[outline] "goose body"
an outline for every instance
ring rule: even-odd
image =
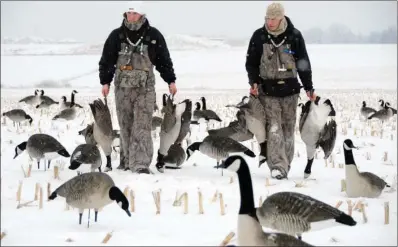
[[[97,221],[98,210],[108,205],[114,201],[126,212],[128,216],[132,216],[129,210],[129,203],[127,199],[119,188],[115,186],[113,179],[108,174],[99,172],[91,172],[89,173],[84,173],[67,181],[50,194],[49,200],[53,200],[58,196],[64,197],[66,199],[66,203],[71,206],[79,209],[79,224],[81,224],[82,216],[84,209],[89,209],[94,208],[95,212],[95,221]]]
[[[330,205],[309,196],[300,193],[292,192],[278,192],[268,197],[258,209],[257,207],[257,216],[262,226],[287,233],[287,234],[301,237],[302,233],[312,230],[321,230],[330,227],[341,225],[355,226],[356,222],[353,218],[342,211]]]
[[[41,90],[41,94],[40,98],[41,100],[40,104],[36,105],[36,108],[39,109],[43,109],[48,108],[52,105],[55,104],[59,104],[59,102],[55,101],[51,98],[45,95],[44,94],[44,90]]]
[[[184,162],[186,158],[186,154],[184,149],[182,148],[181,144],[172,144],[169,149],[168,152],[168,153],[164,158],[165,168],[172,169],[178,169]]]
[[[89,104],[89,105],[94,118],[93,135],[95,140],[102,149],[106,157],[107,161],[106,167],[106,171],[112,170],[111,162],[112,142],[113,144],[114,134],[112,125],[112,121],[109,108],[105,99],[105,104],[102,100],[98,99]]]
[[[26,113],[23,109],[14,109],[3,113],[2,115],[6,117],[7,117],[14,122],[19,123],[26,120],[29,120],[30,125],[31,124],[33,120],[31,116]]]
[[[19,100],[19,103],[23,102],[27,104],[32,106],[36,106],[36,105],[40,104],[41,98],[42,97],[38,94],[39,90],[37,88],[34,93],[34,95],[32,95],[22,98],[24,99]]]
[[[207,105],[205,97],[201,97],[202,105],[202,110],[201,108],[202,114],[203,114],[206,121],[213,120],[220,122],[222,121],[218,115],[212,110],[211,109],[207,109]]]
[[[161,131],[159,135],[160,137],[160,143],[158,152],[158,156],[156,166],[157,170],[162,173],[164,172],[164,166],[165,164],[163,160],[164,156],[166,156],[171,145],[175,143],[180,133],[181,125],[181,117],[186,108],[186,101],[184,101],[179,104],[175,105],[171,97],[169,97],[164,108],[164,115],[161,127]]]
[[[92,144],[82,144],[78,146],[77,146],[73,152],[70,159],[70,164],[69,169],[71,170],[75,170],[79,168],[82,164],[86,164],[91,165],[91,172],[94,172],[97,168],[101,173],[101,169],[102,161],[100,152],[97,146]]]
[[[40,159],[44,159],[48,161],[48,169],[50,166],[51,160],[52,160],[61,156],[66,157],[70,157],[70,155],[63,145],[53,137],[49,135],[45,134],[34,134],[30,136],[28,140],[19,144],[15,149],[15,154],[14,159],[21,153],[25,150],[27,151],[30,157],[37,160],[38,168],[40,170]]]
[[[366,103],[364,100],[362,103],[362,106],[360,110],[361,115],[365,118],[368,118],[370,114],[372,114],[376,112],[376,110],[370,107],[368,107],[367,108]]]
[[[393,112],[391,108],[390,109],[389,104],[385,104],[383,109],[376,112],[372,114],[367,118],[370,120],[375,118],[381,120],[383,122],[389,119],[393,116]]]
[[[187,154],[187,161],[193,153],[197,150],[206,155],[212,158],[217,160],[217,169],[219,166],[219,162],[227,158],[232,153],[243,153],[248,156],[253,158],[256,155],[252,151],[242,144],[230,138],[214,135],[209,135],[204,138],[202,142],[195,142],[190,145],[186,150]]]
[[[321,144],[325,154],[324,159],[327,159],[331,153],[334,147],[337,133],[337,125],[334,118],[336,114],[332,104],[329,99],[326,100],[322,103],[320,103],[320,98],[318,95],[315,101],[307,101],[305,105],[303,106],[299,121],[299,129],[301,137],[306,146],[307,156],[307,164],[304,173],[304,178],[308,178],[311,174],[311,170],[316,150]]]
[[[313,246],[305,242],[290,235],[283,233],[272,233],[264,232],[257,216],[254,201],[252,180],[249,168],[242,156],[234,155],[227,158],[221,166],[224,168],[237,173],[238,177],[240,193],[240,204],[237,227],[237,238],[238,246]]]
[[[243,142],[252,139],[254,135],[247,129],[246,122],[245,112],[239,110],[236,115],[237,119],[238,120],[231,122],[227,127],[219,128],[221,129],[216,129],[208,130],[208,134],[210,135],[214,135],[231,138],[232,139],[238,142]]]
[[[352,149],[357,147],[355,147],[350,139],[346,139],[343,144],[345,160],[345,170],[346,192],[348,197],[352,198],[363,197],[372,198],[376,198],[380,196],[383,191],[386,187],[391,187],[383,179],[376,175],[372,173],[368,172],[360,172],[357,167],[354,158]]]
[[[397,110],[396,109],[391,107],[389,102],[386,102],[386,104],[392,111],[392,113],[393,115],[397,115]]]
[[[78,134],[84,136],[85,140],[86,143],[96,145],[97,143],[94,137],[93,133],[94,123],[90,123],[92,124],[87,124],[86,128],[79,131]],[[120,143],[120,131],[118,130],[113,130],[113,139],[112,146],[117,146],[119,145],[116,145],[118,140],[119,140]]]

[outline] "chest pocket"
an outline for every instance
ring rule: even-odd
[[[270,43],[263,43],[263,53],[261,59],[260,68],[260,74],[261,78],[266,79],[278,79],[297,78],[297,73],[296,62],[294,56],[293,57],[294,52],[292,49],[290,44],[286,43],[286,36],[281,43],[275,44],[269,37]]]

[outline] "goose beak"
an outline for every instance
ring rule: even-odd
[[[130,218],[131,216],[131,214],[129,210],[127,208],[125,211]]]

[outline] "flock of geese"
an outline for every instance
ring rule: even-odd
[[[255,158],[256,154],[240,142],[255,138],[259,144],[259,167],[267,160],[267,141],[265,129],[266,121],[264,110],[258,98],[252,95],[243,97],[240,103],[225,106],[237,108],[236,119],[227,126],[217,129],[208,130],[208,135],[200,142],[189,143],[188,133],[192,124],[197,125],[202,121],[222,121],[214,111],[207,108],[206,99],[201,97],[201,102],[196,102],[194,111],[191,99],[186,99],[178,103],[174,102],[174,97],[164,94],[162,98],[162,117],[153,116],[152,129],[160,128],[160,143],[156,165],[159,172],[165,172],[165,168],[177,169],[197,151],[217,160],[217,168],[226,169],[237,173],[240,190],[240,206],[238,220],[238,245],[253,246],[313,246],[301,239],[303,233],[337,225],[355,226],[356,222],[353,218],[340,210],[313,197],[295,192],[278,192],[268,197],[259,208],[255,207],[250,169],[244,157]],[[130,216],[128,200],[107,173],[101,172],[102,160],[98,146],[103,150],[107,158],[106,171],[111,171],[110,156],[114,139],[118,137],[118,131],[113,129],[106,97],[104,101],[98,99],[89,104],[95,122],[78,132],[85,137],[86,143],[77,146],[71,156],[64,146],[53,137],[42,133],[31,135],[28,140],[16,146],[14,159],[26,150],[30,157],[37,160],[39,170],[41,160],[48,160],[48,169],[52,160],[60,156],[70,158],[69,169],[75,170],[84,165],[90,165],[91,172],[78,174],[60,186],[50,195],[49,200],[53,200],[58,196],[65,197],[68,204],[79,209],[79,224],[81,224],[83,211],[94,209],[96,222],[99,209],[115,201]],[[322,100],[318,95],[315,100],[300,104],[299,131],[307,150],[307,164],[304,171],[304,179],[310,177],[316,149],[321,147],[327,159],[336,144],[337,126],[335,120],[336,112],[330,99]],[[372,173],[359,171],[354,158],[353,149],[358,149],[349,138],[343,142],[345,161],[346,192],[348,197],[360,197],[375,198],[381,195],[385,187],[391,187],[383,179]],[[364,101],[360,113],[368,119],[379,118],[382,122],[387,120],[397,112],[388,103],[380,102],[383,109],[377,110],[367,107]],[[74,100],[75,89],[72,91],[71,102],[60,102],[65,107],[53,119],[62,118],[68,120],[76,118],[76,104]],[[59,103],[48,99],[40,101],[44,95],[44,91],[38,96],[38,89],[33,96],[27,97],[20,101],[40,108]],[[17,123],[26,120],[33,121],[29,114],[24,115],[16,109],[2,114]],[[279,232],[264,232],[262,227],[274,229]],[[184,139],[188,144],[185,151],[181,145]],[[156,105],[154,112],[159,111]]]

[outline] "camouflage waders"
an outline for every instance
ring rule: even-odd
[[[265,109],[266,121],[267,143],[267,163],[271,171],[278,170],[279,174],[275,178],[283,178],[287,177],[294,154],[294,145],[295,137],[294,133],[296,121],[296,113],[300,86],[297,81],[297,70],[295,60],[290,50],[290,45],[285,43],[286,37],[280,44],[276,44],[271,40],[271,44],[263,43],[263,54],[261,58],[260,75],[263,81],[259,89],[259,98]]]
[[[148,169],[153,159],[153,144],[151,134],[152,117],[155,100],[155,76],[153,70],[153,66],[148,55],[148,46],[141,43],[136,46],[122,43],[118,58],[115,79],[115,97],[117,116],[120,128],[120,139],[121,143],[120,162],[120,169],[130,169],[133,173],[143,169]]]

